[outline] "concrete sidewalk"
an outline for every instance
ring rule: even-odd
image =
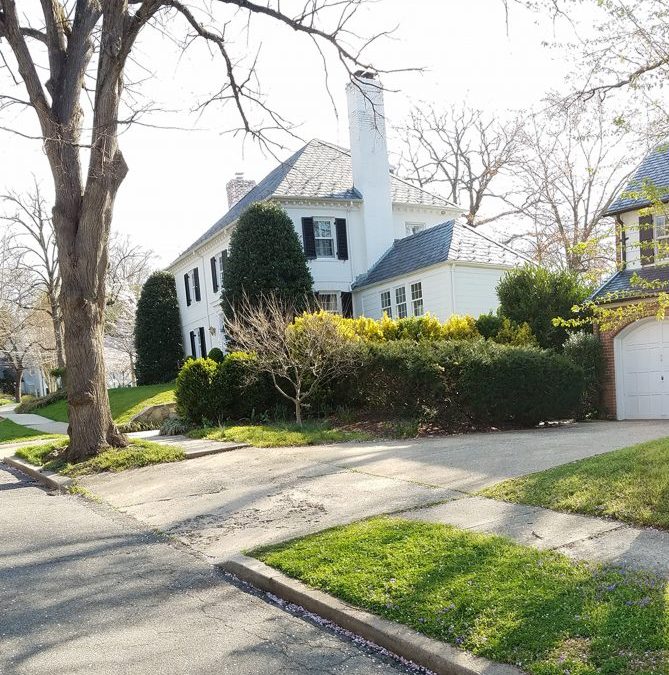
[[[13,412],[3,410],[0,410],[0,417],[7,419],[19,425],[34,429],[46,434],[67,434],[68,423],[54,421],[36,414],[20,414]]]
[[[464,529],[505,536],[521,544],[544,550],[554,550],[576,559],[585,560],[649,571],[669,579],[669,532],[648,528],[633,527],[614,520],[557,512],[538,507],[514,504],[478,497],[464,497],[440,505],[404,512],[398,515],[405,518],[451,525]]]

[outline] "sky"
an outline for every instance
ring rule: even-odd
[[[194,111],[223,78],[222,61],[198,46],[183,54],[172,40],[154,31],[144,37],[135,56],[144,67],[142,93],[163,111],[143,120],[175,129],[132,126],[121,136],[121,146],[130,170],[116,201],[113,230],[132,236],[133,241],[156,252],[156,266],[166,265],[228,210],[225,184],[238,171],[259,182],[276,164],[314,137],[349,147],[345,100],[346,75],[333,59],[328,60],[328,85],[326,89],[323,62],[309,40],[262,19],[254,19],[246,36],[238,23],[232,37],[238,58],[250,58],[260,46],[259,76],[266,101],[294,124],[298,139],[285,135],[273,156],[232,131],[239,123],[232,107],[210,106],[203,113]],[[518,7],[512,7],[507,25],[502,0],[377,0],[363,7],[356,24],[356,32],[367,35],[396,27],[393,37],[377,42],[369,54],[373,63],[383,69],[422,68],[418,71],[384,75],[390,155],[399,149],[393,125],[399,125],[413,106],[428,103],[445,107],[464,102],[492,113],[535,108],[549,89],[563,90],[571,68],[564,51],[553,49],[546,44],[569,38],[570,29]],[[34,175],[49,189],[49,170],[40,144],[0,130],[0,192],[27,190]],[[4,117],[1,124],[35,131],[31,109]]]

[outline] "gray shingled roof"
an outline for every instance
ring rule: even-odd
[[[648,267],[637,269],[626,269],[617,272],[604,283],[589,299],[601,303],[612,302],[627,299],[650,297],[669,290],[669,265],[661,265],[656,267]],[[658,282],[660,287],[655,289],[642,287],[631,282],[635,274],[646,282]]]
[[[374,284],[440,263],[450,261],[484,263],[505,266],[512,266],[521,262],[529,262],[524,256],[493,240],[467,225],[451,220],[408,237],[395,241],[393,245],[375,265],[366,274],[359,277],[353,285],[355,289]]]
[[[351,156],[349,151],[329,143],[314,139],[301,148],[288,159],[279,165],[179,256],[185,255],[227,226],[236,221],[245,209],[253,203],[267,200],[273,197],[294,197],[318,199],[359,200],[363,197],[353,185]],[[391,195],[394,203],[401,203],[434,206],[455,206],[451,202],[403,180],[393,175],[391,179]]]
[[[630,181],[619,197],[611,205],[607,211],[607,215],[612,215],[649,206],[650,202],[645,199],[635,198],[633,193],[638,193],[646,181],[656,188],[668,192],[661,197],[661,201],[669,201],[669,145],[664,144],[657,147],[643,160]]]

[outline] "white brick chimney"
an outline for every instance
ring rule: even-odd
[[[235,174],[234,178],[229,181],[226,186],[229,208],[230,208],[244,197],[256,184],[255,180],[245,179],[242,171]]]
[[[355,82],[348,83],[347,92],[350,139],[354,187],[360,192],[363,198],[363,211],[367,268],[371,267],[393,245],[394,235],[390,179],[384,111],[383,90],[376,73],[360,71],[355,74]]]

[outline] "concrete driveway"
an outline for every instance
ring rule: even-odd
[[[276,542],[376,514],[388,513],[462,496],[499,481],[645,441],[669,435],[669,421],[636,422],[595,422],[548,429],[465,435],[399,442],[351,444],[283,449],[245,449],[189,461],[146,468],[115,475],[100,475],[83,479],[82,483],[114,506],[145,523],[169,533],[210,558],[218,558],[259,545]]]

